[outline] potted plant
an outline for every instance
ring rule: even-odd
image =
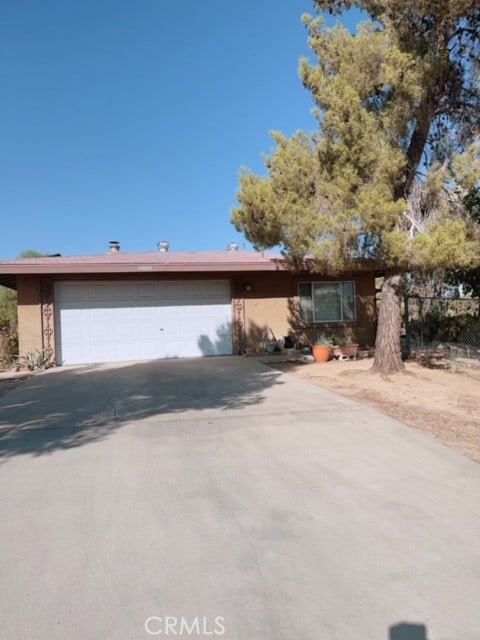
[[[333,357],[338,359],[355,358],[357,357],[359,349],[359,344],[350,342],[344,338],[336,337],[334,341],[333,352]]]
[[[314,358],[316,362],[328,362],[332,355],[332,339],[328,334],[322,333],[317,335],[312,346],[312,351]]]

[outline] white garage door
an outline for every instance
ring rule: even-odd
[[[61,282],[55,284],[56,335],[57,363],[62,364],[79,364],[211,355],[226,355],[232,353],[232,316],[230,290],[230,283],[225,280],[208,281],[175,281],[153,282],[142,281],[110,282]]]

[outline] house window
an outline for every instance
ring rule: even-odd
[[[356,320],[355,289],[355,283],[351,281],[343,282],[304,282],[299,284],[300,317],[302,322],[307,323],[351,322]]]

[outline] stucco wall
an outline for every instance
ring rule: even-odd
[[[243,301],[244,317],[244,327],[246,346],[258,346],[266,339],[272,339],[272,334],[278,339],[283,338],[291,330],[289,322],[289,302],[294,294],[292,274],[283,272],[277,273],[256,273],[248,274],[242,282],[236,284],[234,290],[236,297]]]
[[[317,331],[326,332],[365,345],[373,345],[375,338],[376,313],[375,304],[375,279],[372,273],[348,273],[336,278],[328,278],[309,275],[303,276],[282,272],[276,273],[252,273],[242,281],[236,281],[234,288],[235,297],[242,302],[243,308],[244,339],[246,347],[262,347],[264,336],[271,338],[273,333],[278,340],[291,333],[307,343]],[[314,325],[307,327],[301,324],[298,314],[298,283],[308,281],[328,281],[351,280],[355,281],[357,318],[355,322]]]
[[[30,276],[17,276],[18,311],[19,347],[20,356],[25,354],[35,349],[42,350],[42,324],[40,294],[40,281],[38,277]]]

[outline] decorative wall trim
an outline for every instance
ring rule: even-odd
[[[234,344],[235,350],[238,355],[242,355],[245,350],[245,306],[243,297],[236,297],[233,299],[234,323]]]
[[[43,351],[51,355],[53,361],[55,357],[54,320],[54,306],[53,281],[48,278],[40,278],[40,294],[41,312],[42,334],[42,347]]]

